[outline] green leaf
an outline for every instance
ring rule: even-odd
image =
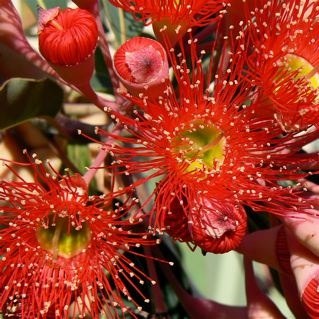
[[[91,165],[92,161],[92,157],[90,151],[90,150],[87,144],[83,145],[84,144],[76,144],[70,143],[67,147],[67,155],[70,160],[75,166],[81,174],[85,174],[86,171],[87,173],[87,168]],[[89,189],[89,193],[91,194],[95,194],[98,192],[97,187],[96,180],[94,179],[90,182]]]
[[[45,6],[45,8],[43,9],[48,8],[59,7],[63,8],[67,7],[67,0],[45,0],[41,1],[35,0],[25,0],[25,2],[32,11],[35,16],[37,16],[38,5],[42,7],[41,2],[43,2]]]
[[[67,147],[67,153],[68,157],[72,162],[76,166],[80,173],[84,174],[87,170],[86,168],[90,166],[91,162],[91,158],[90,151],[87,145],[75,144],[69,144]]]
[[[104,11],[106,17],[112,32],[114,33],[116,40],[115,46],[118,47],[122,44],[127,40],[133,37],[141,34],[144,27],[143,23],[136,21],[130,13],[126,12],[119,8],[114,7],[108,0],[102,0]]]
[[[95,71],[91,80],[91,84],[95,91],[107,93],[112,94],[113,92],[113,88],[111,80],[107,69],[105,65],[103,56],[100,49],[98,47],[95,52]]]
[[[12,78],[4,83],[0,88],[0,129],[4,129],[18,124],[22,122],[35,117],[48,116],[53,117],[57,114],[61,107],[63,102],[63,91],[54,81],[47,79],[38,80],[18,78]]]

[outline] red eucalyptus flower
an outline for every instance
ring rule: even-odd
[[[39,15],[39,21],[38,25],[39,31],[39,49],[41,53],[52,66],[61,76],[66,81],[77,86],[85,82],[89,81],[92,75],[94,67],[94,52],[97,44],[98,36],[98,30],[94,16],[87,11],[79,8],[73,9],[68,8],[64,9],[57,7],[46,10],[40,8]]]
[[[155,178],[163,178],[153,194],[155,198],[154,218],[156,227],[162,232],[168,221],[186,217],[187,221],[197,220],[201,223],[207,223],[208,211],[214,212],[215,207],[210,208],[206,205],[206,212],[202,215],[202,206],[198,199],[206,203],[210,201],[218,203],[225,202],[239,212],[243,211],[240,205],[248,205],[257,210],[266,210],[272,213],[281,215],[284,211],[283,207],[294,209],[303,205],[303,200],[290,188],[285,188],[279,185],[277,181],[296,180],[306,174],[299,169],[306,164],[317,160],[315,155],[299,155],[300,148],[318,135],[316,131],[298,136],[292,133],[283,135],[281,128],[272,116],[257,114],[256,110],[263,108],[263,104],[250,93],[248,84],[239,80],[243,62],[241,55],[233,55],[227,71],[221,66],[218,70],[213,91],[205,89],[204,78],[199,60],[192,60],[193,70],[190,76],[182,55],[180,64],[175,64],[175,73],[178,86],[178,91],[176,95],[170,89],[163,92],[156,101],[131,96],[132,102],[140,108],[136,110],[136,120],[120,118],[126,125],[131,136],[115,138],[131,146],[109,145],[115,157],[114,166],[120,166],[124,174],[142,174],[146,177],[138,180],[131,186],[135,186]],[[176,201],[181,203],[177,209],[178,217],[166,217],[176,205]],[[184,227],[183,237],[188,236],[187,231],[188,227]],[[173,237],[177,238],[182,236],[176,234],[173,229]],[[174,225],[170,225],[168,232],[172,232]],[[247,101],[251,101],[251,105],[247,107]],[[100,131],[101,135],[109,133]],[[224,52],[223,60],[228,52]]]
[[[248,54],[248,67],[247,78],[253,85],[257,85],[263,92],[262,98],[268,100],[268,109],[286,130],[302,129],[313,124],[317,125],[319,118],[318,106],[319,100],[319,23],[317,17],[317,6],[315,1],[294,0],[284,5],[277,1],[268,1],[262,9],[254,11],[247,17],[248,21],[244,24],[242,36],[243,40],[239,45],[244,54]],[[265,113],[265,108],[260,111]]]
[[[41,54],[51,63],[66,66],[75,65],[84,61],[92,55],[96,47],[98,35],[98,32],[95,19],[88,11],[81,9],[73,9],[67,8],[63,10],[57,7],[47,10],[40,9],[39,22],[39,46]]]
[[[27,165],[34,171],[34,182],[27,182],[18,176],[18,182],[0,181],[1,212],[0,217],[1,228],[0,233],[1,240],[0,249],[1,260],[0,293],[0,309],[4,315],[25,318],[71,318],[87,316],[97,319],[100,314],[105,314],[109,318],[122,318],[124,312],[128,311],[135,317],[124,298],[128,299],[134,305],[129,287],[130,286],[147,301],[138,285],[151,280],[133,264],[132,258],[135,254],[141,256],[139,252],[134,252],[135,246],[155,244],[144,231],[134,231],[140,222],[136,221],[128,212],[134,208],[128,204],[113,210],[103,196],[88,196],[86,182],[78,175],[60,175],[47,169],[39,162]],[[15,174],[14,167],[8,166]]]
[[[143,21],[146,24],[152,23],[154,30],[157,35],[160,35],[160,30],[163,29],[163,30],[173,43],[179,38],[184,35],[187,29],[191,27],[202,26],[206,25],[217,20],[218,14],[223,7],[223,2],[219,0],[181,0],[177,1],[165,0],[137,0],[133,1],[113,0],[109,0],[112,4],[125,10],[132,13],[136,19]]]

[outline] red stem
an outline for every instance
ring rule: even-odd
[[[101,166],[102,162],[103,163],[106,156],[108,152],[108,149],[103,147],[99,152],[99,153],[92,164],[88,170],[84,175],[83,178],[85,181],[87,185],[88,185],[95,175],[97,171]]]
[[[166,313],[167,309],[163,294],[161,290],[159,285],[159,281],[156,269],[154,263],[154,261],[148,258],[146,258],[147,266],[149,273],[150,277],[156,281],[155,285],[151,287],[152,296],[152,300],[154,300],[155,308],[155,312],[158,313]],[[152,256],[152,252],[151,248],[147,246],[146,248],[145,246],[145,251],[146,255],[151,256]]]
[[[89,82],[84,84],[76,86],[85,97],[86,97],[99,108],[103,111],[109,112],[110,111],[118,112],[119,108],[119,107],[118,103],[108,100],[98,95],[92,88]]]
[[[247,319],[247,312],[246,307],[236,306],[229,306],[218,303],[211,300],[193,296],[188,293],[181,285],[172,271],[172,269],[168,265],[164,263],[159,263],[162,270],[168,281],[174,290],[181,303],[188,314],[190,319],[221,319],[226,318]],[[156,251],[158,252],[159,258],[164,260],[165,258],[157,249]]]

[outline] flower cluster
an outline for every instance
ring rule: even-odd
[[[75,0],[72,8],[51,7],[38,9],[38,45],[42,57],[34,51],[25,37],[20,19],[11,1],[0,3],[0,26],[6,54],[20,51],[21,76],[38,78],[49,77],[63,89],[64,99],[56,113],[41,106],[50,90],[45,91],[40,102],[31,95],[40,110],[36,116],[45,116],[47,127],[31,120],[32,129],[47,130],[45,144],[57,149],[62,165],[58,168],[27,150],[27,161],[3,159],[9,177],[0,179],[0,253],[1,259],[0,296],[0,313],[7,317],[36,318],[141,318],[172,314],[172,318],[283,318],[281,312],[257,285],[252,262],[261,262],[275,270],[280,281],[278,285],[295,318],[319,318],[319,303],[318,194],[319,154],[313,146],[319,137],[319,4],[314,0],[249,0],[109,1]],[[196,296],[182,287],[185,278],[178,278],[171,259],[179,266],[181,262],[173,248],[179,241],[193,249],[200,248],[203,253],[221,254],[236,250],[244,259],[247,306],[231,307]],[[11,69],[6,69],[0,97],[8,111],[8,125],[0,123],[4,129],[4,139],[24,125],[9,110],[29,94],[10,88]],[[67,110],[74,101],[71,94],[78,94],[93,106],[103,120],[102,124],[82,122]],[[91,155],[89,143],[98,146],[98,151],[84,174],[80,157]],[[128,21],[131,16],[140,29],[124,41]],[[181,307],[173,312],[169,298],[164,294],[172,288]],[[57,130],[67,145],[65,149],[50,136]],[[81,155],[71,158],[69,151],[75,143]],[[18,171],[22,167],[31,172],[31,181]],[[22,121],[35,117],[23,114]],[[69,165],[73,172],[62,170]]]

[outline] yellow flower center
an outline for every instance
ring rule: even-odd
[[[192,127],[182,132],[175,140],[175,149],[183,160],[190,164],[186,168],[186,172],[193,172],[199,170],[205,171],[220,170],[224,160],[226,140],[222,132],[214,126],[206,126],[202,124],[196,123]]]
[[[60,257],[69,258],[73,257],[79,254],[85,250],[88,246],[90,241],[91,235],[89,227],[87,223],[83,223],[79,226],[74,227],[70,222],[69,218],[65,217],[54,217],[52,214],[49,218],[49,222],[48,227],[40,227],[37,231],[36,235],[39,243],[42,248],[48,251],[52,254],[54,258]]]
[[[298,71],[296,79],[300,79],[304,78],[308,79],[309,87],[313,89],[317,89],[319,86],[319,74],[314,66],[305,59],[302,57],[292,54],[287,54],[285,58],[285,65],[288,69],[294,72],[294,71]]]

